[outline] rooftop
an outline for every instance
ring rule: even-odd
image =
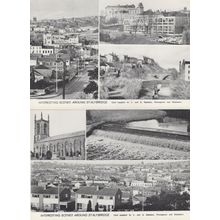
[[[45,189],[44,187],[36,186],[32,186],[31,189],[31,193],[38,194],[58,194],[58,187],[53,187]],[[60,191],[64,190],[64,188],[60,188],[59,191],[62,192]]]
[[[130,5],[126,4],[128,5],[118,5],[108,6],[105,8],[135,8],[135,5],[134,4]]]
[[[112,196],[114,196],[117,192],[120,189],[116,188],[104,188],[99,190],[98,191],[96,187],[80,187],[78,191],[75,193],[79,194],[94,195]]]
[[[78,136],[83,136],[85,135],[85,131],[78,131],[80,132],[76,132],[64,134],[54,136],[43,139],[38,141],[37,143],[39,143],[51,141],[62,139],[70,138]]]

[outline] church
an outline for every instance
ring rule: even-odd
[[[52,159],[54,160],[58,159],[69,160],[84,160],[85,158],[85,131],[80,131],[72,133],[62,134],[63,135],[50,136],[50,121],[49,114],[46,120],[45,117],[44,119],[42,112],[41,115],[40,119],[37,119],[36,114],[34,117],[34,145],[32,155],[32,159],[43,159],[48,160]]]

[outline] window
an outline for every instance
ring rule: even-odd
[[[47,134],[47,124],[45,122],[44,127],[44,134]]]
[[[77,210],[80,209],[82,209],[82,203],[77,203]]]
[[[112,200],[114,198],[112,196],[108,199]]]
[[[32,197],[37,198],[39,198],[39,195],[37,194],[32,194]]]
[[[40,124],[38,122],[37,127],[37,133],[39,136],[40,132]]]
[[[56,200],[58,197],[58,195],[55,195]]]
[[[50,198],[50,195],[43,195],[43,198]]]
[[[104,197],[103,196],[99,196],[98,199],[104,199]]]
[[[92,198],[92,195],[81,195],[81,198]]]

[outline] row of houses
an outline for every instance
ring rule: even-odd
[[[66,187],[50,187],[46,188],[39,186],[31,186],[31,209],[39,211],[56,211],[61,210],[84,211],[88,211],[88,205],[90,202],[90,211],[101,210],[111,211],[115,210],[120,207],[122,199],[122,193],[120,189],[116,188],[103,188],[99,189],[98,187],[92,186],[91,187],[85,186],[79,188],[74,194],[74,198],[71,198],[71,190]]]
[[[81,186],[77,189],[68,185],[57,183],[59,184],[48,184],[43,186],[39,186],[33,185],[31,188],[31,209],[38,211],[56,211],[60,210],[69,211],[83,212],[90,211],[115,211],[120,210],[124,207],[134,206],[143,204],[148,197],[159,196],[163,189],[161,186],[148,186],[147,190],[145,190],[138,185],[133,186],[132,192],[127,189],[123,188],[121,190],[118,186],[113,187],[109,187],[102,184],[94,184],[90,186]],[[183,194],[184,192],[189,193],[189,186],[183,181],[177,184],[181,187],[179,193]],[[176,185],[173,187],[169,187],[165,190],[174,192]]]
[[[144,56],[143,55],[143,59],[140,59],[135,57],[131,57],[127,55],[119,55],[121,54],[116,55],[115,53],[111,53],[104,55],[100,55],[100,59],[101,61],[110,63],[117,62],[134,63],[138,63],[140,61],[143,63],[141,64],[146,64],[151,65],[155,64],[155,63],[154,59]]]

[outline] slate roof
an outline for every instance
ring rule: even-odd
[[[36,186],[32,186],[31,189],[31,193],[38,194],[58,194],[58,187],[53,187],[45,189],[43,188],[45,187]],[[64,189],[65,188],[60,188],[59,190],[61,193]]]
[[[104,188],[100,190],[96,190],[98,189],[95,187],[80,187],[78,191],[75,193],[79,194],[92,195],[96,195],[111,196],[115,196],[115,195],[119,189],[115,188]]]
[[[98,191],[97,190],[97,195],[109,196],[113,196],[118,192],[118,188],[104,188],[102,189]]]
[[[86,194],[92,195],[96,195],[97,189],[96,187],[90,187],[84,186],[86,187],[82,186],[84,187],[80,187],[78,191],[75,193],[80,194],[85,194],[88,195]]]
[[[35,69],[34,72],[36,75],[41,75],[45,77],[50,78],[52,74],[52,70],[50,69]]]
[[[64,134],[54,136],[43,139],[38,141],[37,143],[39,143],[51,141],[62,139],[63,139],[79,136],[83,136],[85,135],[85,131],[78,131],[80,132],[76,132]]]

